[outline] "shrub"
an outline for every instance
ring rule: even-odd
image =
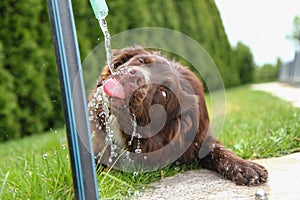
[[[8,138],[16,138],[18,137],[20,132],[19,131],[20,127],[18,122],[17,111],[17,97],[14,93],[14,84],[12,75],[7,70],[3,68],[3,59],[2,46],[0,42],[0,120],[0,142],[3,141],[8,140]]]

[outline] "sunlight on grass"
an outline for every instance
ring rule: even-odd
[[[248,85],[226,90],[227,99],[226,104],[226,111],[227,113],[224,126],[219,138],[225,145],[243,158],[257,158],[278,156],[288,154],[300,150],[300,109],[293,108],[289,104],[266,93],[257,91],[251,91]],[[50,132],[0,144],[0,199],[74,199],[74,192],[72,188],[72,178],[66,139],[64,129]],[[149,183],[191,169],[199,168],[198,163],[191,165],[176,165],[151,172],[143,173],[131,173],[121,172],[116,170],[104,169],[99,168],[97,177],[101,199],[126,199],[140,194]]]
[[[61,142],[62,134],[55,131],[48,133],[41,135],[37,135],[20,140],[10,141],[6,143],[0,144],[1,154],[1,167],[0,174],[1,186],[0,195],[1,199],[72,199],[74,195],[72,187],[71,173],[68,150],[65,144]]]
[[[229,148],[243,158],[257,158],[278,156],[283,155],[300,150],[300,110],[293,107],[289,104],[264,92],[258,91],[251,91],[249,86],[243,86],[228,90],[227,91],[227,100],[226,111],[227,113],[223,129],[219,139]]]

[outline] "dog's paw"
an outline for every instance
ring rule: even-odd
[[[262,166],[256,163],[250,161],[242,160],[237,160],[239,161],[228,162],[224,163],[224,167],[221,173],[222,173],[224,177],[229,179],[233,181],[238,185],[246,185],[251,186],[258,185],[262,183],[267,182],[266,181],[268,177],[268,173],[266,169]]]

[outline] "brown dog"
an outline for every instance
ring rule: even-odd
[[[211,135],[209,118],[204,97],[204,92],[202,84],[198,78],[187,68],[174,61],[170,61],[159,53],[146,50],[140,47],[133,47],[114,52],[114,65],[116,72],[111,74],[107,65],[103,70],[97,84],[89,97],[89,108],[91,128],[94,136],[93,141],[94,152],[100,162],[106,165],[110,163],[116,167],[119,161],[124,168],[138,163],[142,166],[150,166],[157,167],[176,162],[188,163],[198,160],[202,167],[217,171],[225,177],[240,185],[256,185],[266,181],[268,174],[266,169],[260,165],[240,158],[230,151],[224,148],[222,144]],[[117,149],[124,150],[126,158],[118,159]],[[124,165],[126,159],[133,161]],[[103,94],[107,96],[105,103]]]

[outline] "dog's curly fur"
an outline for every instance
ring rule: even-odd
[[[202,167],[217,171],[226,178],[231,180],[240,185],[256,185],[266,181],[268,174],[266,169],[262,166],[253,162],[241,159],[232,152],[224,148],[221,142],[212,136],[210,132],[210,123],[205,101],[204,96],[204,90],[201,81],[196,77],[192,71],[175,61],[171,61],[159,53],[139,47],[131,47],[114,52],[114,65],[117,71],[124,70],[118,75],[111,75],[108,66],[104,68],[95,87],[89,97],[89,101],[91,101],[95,92],[102,86],[105,80],[112,77],[117,80],[124,88],[126,94],[124,98],[129,107],[125,109],[121,106],[124,102],[117,98],[111,97],[115,100],[109,111],[119,117],[115,119],[116,123],[126,125],[130,127],[130,112],[134,112],[136,116],[136,120],[139,126],[145,126],[151,123],[158,123],[162,120],[158,114],[153,118],[149,113],[151,106],[158,104],[164,107],[166,111],[166,120],[160,130],[155,134],[151,134],[151,130],[148,132],[141,132],[144,137],[140,139],[134,138],[130,146],[128,142],[133,139],[125,131],[115,127],[118,140],[114,142],[133,153],[139,144],[143,153],[153,152],[163,148],[171,142],[175,144],[177,149],[183,148],[184,152],[177,161],[188,163],[192,162],[198,159]],[[104,149],[105,145],[105,126],[103,118],[99,117],[95,120],[91,121],[91,127],[95,135],[93,142],[94,152],[96,155]],[[90,111],[96,110],[93,115],[96,117],[102,112],[102,105],[98,105],[98,108],[90,107]],[[157,163],[167,155],[162,155],[150,158],[149,162]],[[188,137],[195,131],[195,136],[192,141],[188,144]],[[169,148],[163,153],[171,155],[174,148]],[[198,154],[201,148],[208,152],[203,155]],[[145,70],[148,75],[145,77]],[[151,79],[151,84],[147,79]],[[131,96],[126,96],[128,92]],[[190,145],[185,149],[186,145]],[[106,159],[104,155],[102,159]]]

